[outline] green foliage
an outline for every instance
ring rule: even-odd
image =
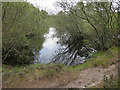
[[[82,1],[76,4],[78,5],[70,7],[69,3],[65,2],[60,3],[60,5],[63,8],[64,12],[61,11],[57,16],[56,15],[54,21],[55,23],[55,27],[61,35],[61,33],[69,33],[71,37],[69,38],[73,38],[80,37],[80,32],[83,37],[83,44],[88,46],[90,43],[90,47],[95,48],[97,50],[102,50],[104,51],[108,49],[114,45],[118,45],[117,40],[119,28],[118,21],[118,14],[113,10],[117,9],[113,7],[111,2],[104,2],[106,3],[100,2],[88,2],[85,6]],[[81,41],[82,40],[78,40],[77,42]],[[69,11],[66,10],[70,9],[69,10]]]
[[[41,49],[42,48],[42,44],[44,41],[43,35],[48,31],[49,26],[55,27],[58,33],[56,34],[60,37],[61,41],[60,44],[66,44],[70,47],[71,47],[68,52],[73,53],[77,51],[74,56],[77,56],[77,54],[81,56],[85,56],[91,51],[88,49],[93,48],[97,50],[101,50],[104,51],[110,48],[115,45],[118,45],[117,41],[118,39],[119,24],[118,21],[118,13],[114,11],[116,9],[113,7],[111,2],[104,2],[106,3],[98,2],[89,2],[85,6],[83,2],[79,2],[75,7],[69,7],[69,4],[63,3],[59,5],[63,6],[62,5],[64,6],[63,11],[59,12],[57,15],[49,16],[47,12],[43,10],[41,11],[30,4],[26,2],[18,3],[20,2],[11,3],[13,2],[4,2],[3,5],[2,15],[3,29],[3,48],[2,46],[3,53],[2,57],[3,63],[8,64],[17,65],[32,64],[34,59],[33,50],[37,51]],[[66,34],[67,40],[63,40],[65,38],[60,36],[64,34]],[[107,55],[108,58],[104,60],[106,61],[113,56],[108,54]],[[99,60],[95,65],[95,66],[99,66],[99,63],[103,60]],[[102,51],[100,55],[100,52],[95,55],[92,56],[95,56],[102,55]],[[86,49],[82,51],[83,46]],[[103,66],[105,65],[104,61],[103,63],[102,62]],[[105,55],[101,58],[104,59]],[[68,10],[69,8],[69,11],[65,11]]]
[[[2,27],[3,31],[2,32],[3,36],[2,41],[3,39],[3,48],[2,46],[3,52],[3,63],[15,65],[21,65],[28,64],[32,63],[34,59],[33,56],[33,48],[36,51],[40,50],[44,41],[44,37],[43,36],[48,30],[48,24],[47,26],[46,21],[48,17],[48,16],[47,12],[43,11],[43,9],[40,13],[39,9],[36,8],[32,5],[26,2],[4,2],[3,5],[2,24],[3,22]]]
[[[113,77],[112,73],[109,77],[104,76],[103,87],[106,88],[118,88],[118,78],[117,77]]]
[[[25,76],[25,72],[21,71],[23,72],[19,72],[19,77],[22,78]]]

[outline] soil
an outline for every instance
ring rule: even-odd
[[[70,87],[75,88],[83,88],[87,87],[88,88],[98,84],[99,83],[103,80],[104,75],[106,75],[108,78],[112,73],[114,77],[115,76],[118,76],[118,64],[114,64],[112,65],[107,68],[97,67],[91,68],[84,70],[81,71],[65,72],[64,71],[59,73],[59,74],[56,75],[51,78],[47,79],[49,78],[35,79],[37,80],[33,79],[30,79],[26,81],[25,80],[21,82],[17,82],[17,81],[13,83],[17,83],[14,85],[9,86],[9,88],[72,88]],[[3,86],[4,88],[4,85]]]
[[[82,71],[78,72],[78,78],[75,80],[71,82],[64,86],[63,87],[67,88],[67,87],[71,88],[69,87],[76,88],[85,88],[85,86],[88,88],[98,84],[99,83],[103,80],[105,74],[107,78],[108,77],[109,79],[109,77],[112,73],[114,77],[115,76],[117,75],[118,77],[118,65],[113,65],[108,68],[102,68],[98,67],[96,68],[92,68]]]

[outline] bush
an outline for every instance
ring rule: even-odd
[[[111,77],[108,77],[104,76],[104,80],[103,87],[106,88],[118,88],[118,78],[114,78],[112,73],[110,76]]]

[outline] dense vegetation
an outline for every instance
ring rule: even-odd
[[[40,13],[39,9],[38,9],[34,7],[28,3],[24,2],[25,3],[14,2],[16,3],[10,2],[6,2],[8,3],[3,3],[2,22],[3,24],[2,28],[3,28],[2,32],[3,40],[3,44],[2,51],[3,49],[2,57],[3,63],[7,64],[18,65],[30,64],[34,60],[33,56],[33,50],[36,51],[37,51],[42,47],[42,43],[43,43],[44,39],[43,37],[44,33],[48,31],[48,25],[46,24],[48,16],[47,12],[43,11],[43,9]]]
[[[59,14],[52,18],[56,18],[54,20],[54,26],[58,31],[58,33],[63,35],[61,44],[66,44],[68,45],[68,49],[67,49],[59,55],[58,54],[57,60],[58,58],[58,57],[62,57],[61,55],[66,53],[69,52],[71,56],[68,58],[73,58],[70,63],[74,62],[72,61],[78,56],[76,55],[84,56],[88,56],[88,54],[94,47],[94,49],[99,51],[100,50],[105,51],[115,45],[118,45],[118,38],[120,27],[119,22],[120,24],[118,8],[114,7],[112,4],[112,2],[97,2],[87,3],[86,5],[82,2],[77,3],[77,5],[75,6],[66,2],[59,3],[59,5],[63,8],[64,12],[61,11]],[[65,34],[67,37],[67,39],[64,38]],[[64,58],[63,59],[64,61]]]
[[[119,25],[120,27],[119,22],[120,21],[118,9],[120,7],[114,7],[114,5],[110,2],[104,2],[106,3],[98,2],[93,2],[91,3],[89,2],[86,4],[80,1],[75,7],[72,3],[70,4],[65,1],[57,4],[61,5],[59,6],[65,10],[60,12],[56,15],[50,15],[45,11],[41,11],[28,3],[24,2],[25,3],[13,3],[11,2],[3,3],[2,21],[3,21],[3,48],[2,46],[3,53],[2,57],[3,63],[7,64],[20,65],[29,64],[33,62],[34,60],[34,56],[33,51],[41,50],[40,49],[42,44],[44,40],[43,36],[45,32],[47,32],[49,26],[55,27],[58,33],[57,32],[58,37],[61,37],[61,41],[58,43],[65,44],[69,46],[60,54],[56,56],[56,60],[61,57],[67,53],[71,53],[70,54],[69,58],[73,58],[70,62],[68,58],[67,63],[71,64],[75,59],[78,55],[87,57],[88,55],[93,49],[105,51],[113,46],[117,46],[118,44],[117,39],[118,41]]]

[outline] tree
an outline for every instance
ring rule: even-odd
[[[58,32],[63,34],[67,35],[68,39],[65,40],[67,41],[61,42],[68,45],[67,49],[66,49],[61,53],[57,55],[55,60],[56,60],[61,57],[64,57],[61,55],[64,55],[69,52],[70,53],[70,57],[68,58],[67,63],[72,64],[72,63],[75,59],[77,55],[84,56],[88,56],[89,52],[91,52],[92,48],[96,49],[97,50],[101,50],[105,51],[106,50],[114,45],[117,45],[118,27],[119,27],[117,17],[118,19],[118,16],[116,12],[115,13],[116,8],[114,8],[112,2],[103,2],[105,3],[99,2],[88,2],[85,4],[82,2],[77,3],[77,4],[75,7],[73,3],[68,4],[70,3],[66,2],[63,2],[59,3],[62,8],[63,8],[64,12],[61,11],[56,17],[55,22],[55,26],[54,26]],[[61,59],[64,60],[65,60],[65,58]],[[69,60],[70,59],[72,60]]]
[[[3,44],[2,51],[3,49],[2,57],[3,63],[8,64],[17,65],[21,65],[33,63],[34,60],[33,49],[38,50],[42,47],[42,44],[44,40],[43,34],[48,31],[48,25],[46,24],[45,23],[48,16],[47,12],[43,11],[40,12],[39,9],[38,9],[26,2],[21,2],[23,3],[17,2],[4,2],[3,5],[2,19],[3,25],[2,23],[3,31],[2,29],[3,39]]]
[[[70,14],[75,17],[77,18],[74,21],[78,20],[78,22],[82,20],[84,20],[83,23],[86,21],[90,26],[89,25],[90,29],[92,27],[94,31],[93,30],[94,35],[92,39],[93,41],[94,39],[94,45],[96,42],[96,45],[100,47],[100,49],[104,51],[105,50],[106,50],[112,46],[116,43],[116,41],[118,34],[118,26],[119,26],[117,22],[118,16],[116,12],[115,13],[116,8],[114,8],[112,2],[104,2],[106,3],[100,2],[87,2],[86,6],[83,2],[80,2],[76,5],[78,6],[74,6],[66,2],[64,2],[60,3],[60,4],[63,9],[65,13]],[[80,30],[78,29],[82,27],[80,27],[77,29],[75,30]],[[72,22],[75,24],[76,24],[76,22]],[[78,24],[79,26],[79,23]]]

